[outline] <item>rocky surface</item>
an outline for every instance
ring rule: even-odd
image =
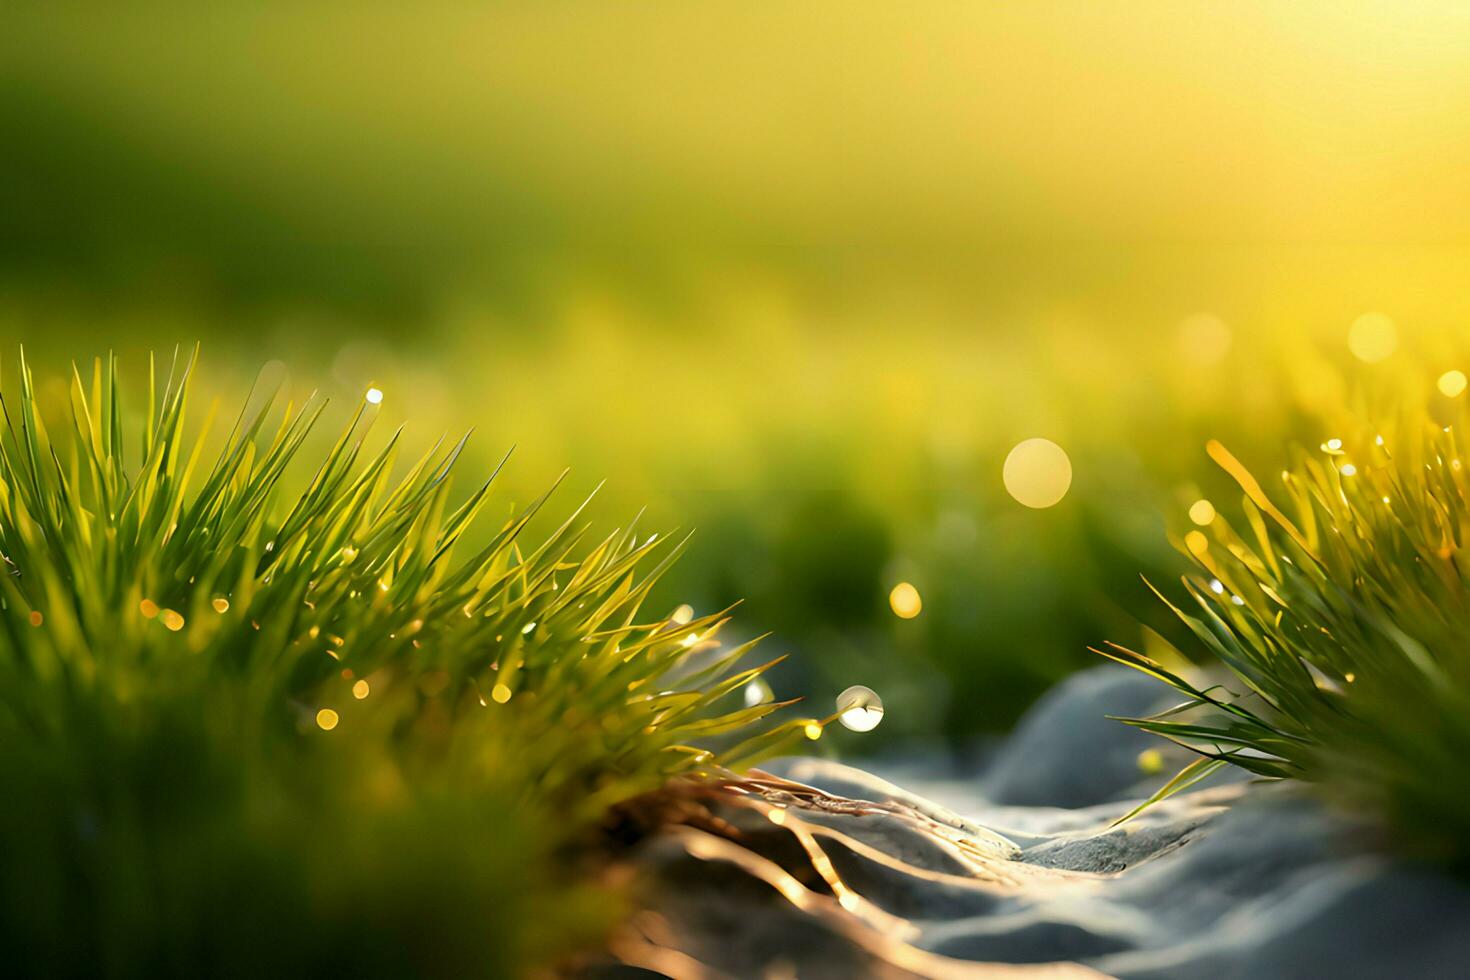
[[[706,801],[709,820],[660,833],[646,847],[648,908],[619,941],[624,961],[673,976],[824,977],[1116,976],[1125,978],[1470,977],[1470,888],[1464,881],[1375,854],[1360,832],[1292,787],[1226,780],[1171,799],[1119,828],[1111,825],[1157,784],[1140,778],[1138,754],[1157,742],[1103,717],[1154,709],[1157,687],[1109,666],[1078,676],[1046,698],[981,770],[965,773],[913,759],[864,771],[823,760],[789,760]]]

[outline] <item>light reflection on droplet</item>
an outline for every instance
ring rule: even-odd
[[[337,712],[329,708],[321,708],[316,715],[316,723],[323,731],[330,731],[337,727],[339,720],[339,716]]]
[[[139,605],[140,613],[146,618],[151,619],[157,616],[160,611],[160,607],[156,603],[149,599],[142,599]]]
[[[379,389],[375,387],[371,387],[366,390],[365,398],[368,403],[375,405],[381,404],[383,400],[384,396],[383,392]]]
[[[164,609],[161,615],[161,621],[168,630],[176,632],[181,630],[185,624],[185,620],[183,616],[176,611],[169,609]]]
[[[511,699],[512,693],[511,689],[503,683],[496,683],[492,689],[491,696],[496,703],[503,704],[507,702]]]
[[[228,612],[230,605],[229,600],[224,597],[216,597],[211,603],[213,608],[217,613],[222,614]]]
[[[919,615],[922,610],[922,598],[916,587],[908,582],[901,582],[894,586],[889,595],[889,600],[892,611],[902,619],[912,619]]]
[[[1465,391],[1470,382],[1465,373],[1459,370],[1451,370],[1441,375],[1436,383],[1440,392],[1447,397],[1457,397]]]
[[[700,639],[698,634],[691,632],[681,641],[682,645],[686,648],[691,648],[698,644]]]
[[[1206,499],[1199,499],[1190,506],[1188,516],[1193,523],[1199,526],[1207,526],[1216,518],[1216,510],[1210,501]]]
[[[352,688],[353,697],[361,701],[370,695],[370,684],[364,679],[360,679],[355,682]]]
[[[1224,587],[1222,582],[1217,579],[1212,579],[1209,584],[1210,589],[1216,594],[1224,594]]]
[[[672,622],[681,625],[687,624],[692,620],[694,612],[693,607],[687,604],[682,604],[676,608],[670,618]]]
[[[866,686],[854,685],[843,691],[836,699],[836,705],[839,716],[839,720],[844,727],[854,732],[867,732],[873,730],[881,723],[884,713],[884,707],[881,699],[876,692]]]
[[[810,740],[815,741],[821,738],[823,730],[822,725],[814,721],[805,724],[803,731],[806,738]]]
[[[1344,476],[1350,477],[1356,475],[1357,469],[1355,465],[1350,463],[1346,463],[1340,469],[1340,473]]]
[[[1395,322],[1382,313],[1371,312],[1364,314],[1354,321],[1349,330],[1348,345],[1354,356],[1367,363],[1377,363],[1386,359],[1394,353],[1398,345],[1398,334]]]
[[[1072,482],[1072,467],[1066,452],[1057,444],[1043,438],[1031,438],[1018,443],[1008,455],[1003,465],[1003,482],[1010,495],[1024,506],[1039,509],[1051,507],[1063,499]]]
[[[769,684],[764,678],[756,677],[745,685],[743,693],[745,706],[749,708],[774,700],[774,693]]]

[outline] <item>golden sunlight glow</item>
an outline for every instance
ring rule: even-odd
[[[337,727],[339,720],[339,714],[330,708],[321,708],[316,715],[316,723],[318,727],[325,731],[330,731]]]
[[[165,627],[171,631],[178,632],[185,626],[185,620],[183,616],[175,610],[166,609],[161,612],[161,621]]]
[[[1203,313],[1188,317],[1180,323],[1178,330],[1178,341],[1181,354],[1187,359],[1202,366],[1218,364],[1229,352],[1233,340],[1231,328],[1218,317]]]
[[[1003,471],[1004,484],[1011,496],[1025,506],[1038,509],[1048,508],[1056,504],[1066,495],[1072,480],[1072,467],[1066,452],[1055,443],[1043,438],[1031,438],[1023,441],[1014,447],[1005,460]]]
[[[1465,373],[1459,370],[1452,370],[1446,372],[1439,377],[1437,384],[1439,391],[1447,397],[1456,397],[1463,393],[1467,386],[1467,377]]]
[[[902,619],[912,619],[919,615],[922,610],[923,603],[919,592],[911,583],[904,581],[894,586],[889,595],[889,601],[893,612]]]
[[[354,684],[352,688],[352,694],[357,700],[362,700],[368,697],[370,693],[370,684],[364,679],[359,679]]]
[[[230,609],[230,604],[227,598],[223,597],[216,597],[212,602],[212,606],[215,611],[220,614],[226,613]]]
[[[160,610],[156,603],[149,599],[143,599],[139,605],[139,612],[146,618],[152,619],[157,616]]]
[[[822,735],[823,729],[820,723],[814,721],[806,723],[803,730],[806,738],[813,741],[820,739]]]
[[[503,704],[507,702],[511,699],[512,693],[511,689],[503,683],[496,683],[492,689],[491,696],[496,703]]]
[[[1208,499],[1199,499],[1190,506],[1188,516],[1193,523],[1201,527],[1209,525],[1216,518],[1216,510]]]
[[[1377,363],[1386,359],[1394,353],[1398,345],[1398,332],[1394,321],[1382,313],[1364,313],[1349,327],[1348,346],[1354,356],[1367,363]]]
[[[1208,551],[1209,545],[1208,538],[1201,532],[1197,530],[1192,530],[1185,535],[1185,545],[1189,552],[1197,556],[1202,556]]]

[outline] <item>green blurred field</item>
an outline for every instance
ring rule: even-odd
[[[529,500],[569,465],[568,502],[608,480],[590,513],[608,527],[645,508],[648,527],[698,529],[660,601],[711,610],[743,597],[742,627],[775,630],[774,649],[794,652],[776,686],[826,701],[851,682],[878,688],[890,709],[866,748],[906,734],[963,737],[1004,728],[1045,685],[1090,659],[1084,645],[1109,638],[1137,644],[1140,618],[1176,638],[1138,576],[1166,579],[1181,568],[1168,541],[1195,497],[1227,492],[1200,449],[1213,436],[1268,472],[1287,438],[1314,439],[1335,410],[1458,367],[1470,308],[1470,204],[1461,179],[1470,161],[1470,15],[1447,4],[1132,4],[1126,20],[1102,5],[975,7],[821,3],[799,6],[422,5],[31,7],[6,12],[0,36],[0,368],[11,369],[16,344],[52,366],[115,347],[141,372],[146,351],[203,341],[205,374],[224,397],[245,389],[259,368],[300,396],[317,387],[350,404],[372,383],[385,390],[384,422],[404,422],[414,446],[473,426],[475,461],[487,468],[515,444],[501,499]],[[1013,502],[999,479],[1006,452],[1032,435],[1054,439],[1070,453],[1076,479],[1061,505],[1035,512]],[[1363,365],[1345,347],[1350,323],[1374,309],[1398,322],[1400,349],[1382,364]],[[912,581],[925,601],[917,619],[898,620],[886,598],[897,582]]]

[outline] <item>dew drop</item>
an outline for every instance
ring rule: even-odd
[[[774,699],[774,694],[769,684],[764,678],[756,677],[746,684],[744,688],[744,700],[746,707],[751,708],[764,703],[768,703]]]
[[[881,699],[876,692],[866,686],[855,685],[843,691],[836,699],[836,705],[839,716],[839,720],[844,727],[854,732],[867,732],[873,730],[881,723],[884,713],[884,707]]]

